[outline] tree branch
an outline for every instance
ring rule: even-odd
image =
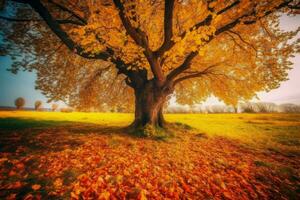
[[[195,72],[195,73],[184,76],[179,78],[174,81],[174,85],[178,84],[179,82],[192,78],[202,77],[200,76],[210,73],[212,68],[213,68],[219,65],[221,63],[217,63],[215,64],[210,66],[199,72]]]
[[[205,19],[200,22],[199,22],[193,26],[189,28],[189,31],[192,31],[199,28],[203,26],[209,26],[211,24],[213,17],[211,12]],[[175,44],[175,42],[171,40],[164,46],[163,50],[158,51],[157,53],[161,56],[167,51],[171,49]],[[224,13],[232,8],[236,6],[240,3],[240,0],[237,0],[228,6],[217,12],[217,15],[223,14]],[[184,38],[187,32],[185,31],[179,36],[182,38]]]
[[[89,79],[84,87],[84,89],[88,89],[93,83],[94,82],[95,82],[97,78],[101,76],[103,73],[111,68],[111,64],[103,68],[100,68],[94,71],[94,73],[90,79]]]
[[[113,1],[115,5],[119,10],[119,15],[123,25],[128,33],[136,43],[138,45],[144,48],[144,52],[143,52],[149,63],[151,68],[151,70],[155,78],[158,82],[160,85],[164,80],[164,76],[162,70],[158,61],[151,50],[148,45],[148,38],[146,34],[141,30],[138,28],[133,27],[129,20],[126,16],[125,9],[123,5],[120,0],[113,0]]]
[[[172,71],[171,71],[167,77],[167,81],[169,82],[173,81],[176,77],[184,71],[189,68],[190,64],[194,57],[196,57],[198,54],[198,52],[191,52],[185,59],[183,63],[180,66],[176,68]]]
[[[292,6],[288,6],[288,8],[298,10],[300,9],[300,3],[297,4],[299,5]]]
[[[244,43],[249,46],[255,51],[257,51],[257,49],[253,46],[255,45],[253,45],[242,38],[242,36],[237,32],[230,30],[227,31],[235,35]]]
[[[248,52],[247,49],[246,49],[240,44],[236,41],[235,37],[228,32],[226,32],[224,33],[230,37],[230,38],[234,43],[236,45],[241,49],[247,52]],[[234,53],[235,48],[234,46],[233,51]]]
[[[147,37],[144,32],[143,32],[138,28],[133,27],[130,21],[126,16],[125,9],[123,5],[120,0],[113,0],[114,3],[117,9],[118,7],[119,11],[119,15],[122,22],[127,32],[138,45],[144,48],[148,48],[148,44]]]
[[[159,57],[164,54],[164,52],[168,50],[172,44],[171,40],[173,35],[173,30],[172,32],[173,24],[173,16],[174,4],[174,0],[165,0],[164,20],[164,41],[160,48],[154,52],[157,57]]]
[[[186,58],[182,65],[176,68],[167,75],[167,82],[173,81],[176,77],[187,69],[188,69],[192,60],[198,53],[198,51],[194,52],[191,52]],[[210,42],[216,36],[226,31],[228,31],[232,29],[237,25],[241,23],[243,18],[251,16],[255,16],[256,14],[255,10],[249,14],[245,14],[239,17],[233,21],[216,30],[215,35],[210,35],[208,41],[207,39],[206,44]],[[263,16],[257,18],[257,20],[245,21],[244,24],[249,25],[254,23],[258,20],[269,15],[275,11],[280,9],[284,7],[287,7],[292,0],[287,0],[289,1],[285,1],[273,9],[269,11],[265,12]],[[217,12],[221,14],[239,4],[239,0],[226,7],[220,11]],[[201,25],[206,23],[210,23],[209,16],[209,14],[207,18],[206,16],[206,19],[199,23],[194,26],[195,27],[201,26]]]
[[[21,19],[13,18],[2,16],[0,16],[0,19],[7,20],[5,21],[20,22],[28,22],[39,21],[43,21],[39,19]]]
[[[87,21],[83,18],[74,12],[67,8],[57,3],[52,0],[49,0],[49,2],[57,7],[63,11],[64,11],[69,13],[78,20],[81,21],[77,23],[79,24],[84,25],[87,25]]]
[[[71,24],[81,26],[82,26],[84,25],[80,22],[68,19],[57,19],[59,20],[55,20],[60,24]]]
[[[107,50],[106,52],[102,52],[94,55],[86,52],[84,50],[80,45],[76,44],[62,28],[57,20],[55,20],[47,9],[40,1],[41,0],[32,0],[27,3],[40,15],[40,16],[46,23],[48,26],[68,48],[77,54],[85,58],[92,59],[101,59],[106,60],[110,57],[111,57],[112,50]]]
[[[13,18],[2,16],[0,16],[0,19],[13,22],[41,22],[44,20],[38,19],[21,19]],[[82,23],[72,20],[68,19],[58,19],[54,21],[58,22],[56,23],[63,24],[72,24],[82,26]]]
[[[218,35],[233,28],[237,25],[241,23],[242,23],[246,25],[254,24],[255,23],[259,20],[269,15],[275,11],[288,6],[289,3],[293,1],[291,0],[287,0],[289,1],[285,1],[273,9],[266,12],[261,16],[254,20],[250,20],[242,22],[242,19],[248,17],[252,16],[256,16],[257,12],[256,14],[255,8],[250,14],[245,14],[239,17],[233,21],[226,25],[216,30],[215,35]]]
[[[234,1],[232,4],[231,4],[228,6],[217,12],[217,16],[218,15],[222,14],[234,7],[238,5],[238,3],[239,5],[241,1],[239,0]]]
[[[18,3],[28,4],[27,3],[29,2],[26,0],[11,0]]]

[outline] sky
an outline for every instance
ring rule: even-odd
[[[11,66],[11,61],[9,57],[5,56],[6,57],[0,56],[0,106],[14,106],[14,100],[19,97],[24,97],[26,101],[25,107],[34,107],[34,103],[37,99],[43,101],[43,107],[47,108],[51,105],[46,103],[47,101],[46,97],[42,95],[41,91],[35,90],[35,86],[36,74],[33,72],[26,72],[21,71],[17,74],[13,74],[5,69]],[[271,91],[267,93],[263,92],[258,93],[259,100],[254,98],[253,101],[273,102],[279,104],[285,103],[289,103],[300,104],[300,56],[299,54],[294,58],[290,60],[294,63],[293,69],[289,71],[289,80],[281,83],[280,87]],[[280,25],[283,30],[294,30],[300,26],[300,17],[299,15],[296,17],[292,17],[282,16]],[[207,105],[212,104],[218,104],[222,103],[215,98],[212,97],[203,103]],[[65,105],[60,102],[61,107]],[[299,35],[296,37],[300,37]]]

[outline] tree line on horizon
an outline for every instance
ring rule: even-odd
[[[169,106],[166,111],[168,113],[300,113],[300,105],[295,104],[291,103],[286,103],[277,105],[277,104],[269,102],[247,102],[243,103],[239,103],[236,107],[232,106],[216,104],[214,105],[206,105],[196,104],[191,106],[185,105],[177,105]]]
[[[25,98],[21,97],[17,97],[19,98],[15,99],[14,103],[16,107],[17,111],[18,110],[24,109],[24,105],[25,107],[26,102]],[[43,102],[40,100],[36,100],[38,101],[35,101],[34,105],[34,109],[37,111],[42,111],[43,109],[42,104],[43,106]],[[51,111],[57,111],[58,107],[58,104],[54,103],[51,106]]]
[[[178,104],[174,105],[168,105],[165,110],[166,113],[300,113],[300,105],[289,103],[282,104],[278,105],[274,103],[268,102],[256,102],[258,103],[250,102],[240,103],[235,107],[226,105],[207,105],[195,104],[191,106]],[[102,107],[85,110],[75,109],[71,107],[60,108],[59,111],[64,112],[82,111],[85,112],[106,112],[125,113],[129,113],[134,112],[130,110],[126,110],[121,107],[109,107],[104,103]],[[24,108],[26,102],[23,97],[20,97],[15,100],[15,105],[17,110],[20,110]],[[41,100],[36,100],[33,108],[37,111],[43,111],[42,106],[43,104]],[[51,106],[51,111],[58,111],[58,104],[54,103]]]

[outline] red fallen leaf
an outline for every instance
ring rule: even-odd
[[[16,194],[11,194],[5,199],[8,200],[15,200],[16,198]]]
[[[41,200],[42,198],[43,197],[39,194],[37,194],[36,196],[35,194],[35,199],[37,200]]]
[[[17,175],[16,174],[16,172],[12,170],[13,171],[10,171],[8,175],[11,176]]]
[[[182,187],[186,192],[190,192],[191,191],[190,187],[186,184],[185,185],[184,181],[181,182]]]
[[[31,194],[27,194],[23,200],[30,200],[34,199],[33,195]]]
[[[17,165],[16,163],[16,168],[20,169],[24,169],[25,165],[22,163],[18,163]]]
[[[21,187],[22,187],[22,183],[19,181],[18,181],[14,183],[9,185],[8,188],[9,189],[17,189]]]
[[[32,189],[35,190],[35,191],[40,189],[41,187],[42,186],[38,184],[34,184],[33,186],[32,184]]]

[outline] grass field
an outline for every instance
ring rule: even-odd
[[[105,113],[70,113],[11,111],[0,111],[0,199],[40,198],[83,199],[213,199],[300,199],[300,114],[166,114],[166,120],[177,124],[179,128],[171,138],[155,139],[140,138],[131,136],[125,133],[123,128],[133,120],[133,116],[129,114]]]

